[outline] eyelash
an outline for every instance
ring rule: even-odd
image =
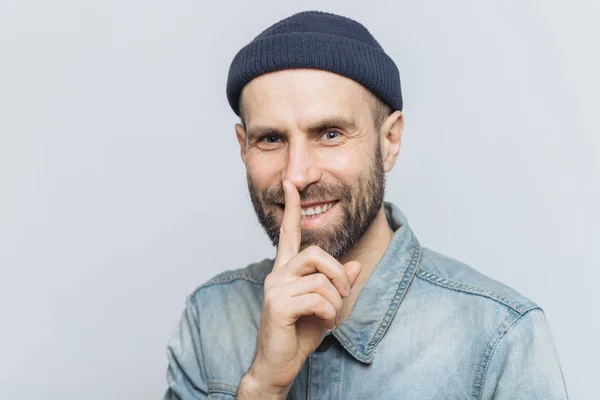
[[[268,144],[273,144],[276,142],[267,142],[266,139],[271,138],[281,139],[281,137],[272,134],[268,134],[263,136],[258,139],[258,142],[264,142]]]
[[[264,142],[268,144],[274,144],[277,142],[267,142],[268,137],[269,138],[274,138],[279,140],[283,139],[279,136],[272,134],[268,134],[259,138],[258,142]],[[319,137],[322,138],[326,135],[331,133],[335,133],[337,136],[329,140],[332,141],[338,139],[341,134],[339,131],[335,130],[327,130],[324,134]]]
[[[339,138],[340,134],[341,136],[340,132],[339,132],[335,130],[329,130],[325,132],[321,137],[321,138],[330,133],[334,133],[338,135],[334,138],[330,140],[334,140],[338,138]]]

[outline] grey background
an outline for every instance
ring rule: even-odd
[[[166,343],[182,311],[186,295],[217,272],[240,267],[274,253],[254,217],[246,191],[244,173],[233,128],[236,121],[225,100],[226,71],[235,52],[267,26],[296,11],[314,9],[336,12],[358,19],[367,26],[399,66],[403,81],[406,127],[399,161],[388,177],[387,199],[399,204],[423,245],[468,263],[489,276],[509,284],[543,306],[553,332],[572,399],[600,398],[597,361],[600,354],[598,310],[600,191],[598,99],[600,84],[598,1],[376,1],[230,2],[109,0],[101,2],[0,0],[0,386],[3,399],[160,399],[165,388]]]

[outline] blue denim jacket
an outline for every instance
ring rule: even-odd
[[[386,219],[395,232],[392,240],[361,292],[349,317],[331,333],[307,360],[289,392],[288,399],[564,399],[567,395],[555,345],[543,312],[539,306],[514,290],[485,276],[463,263],[421,247],[400,210],[390,203],[385,203]],[[167,380],[169,387],[163,399],[233,399],[240,381],[252,362],[262,302],[264,277],[271,271],[273,260],[266,259],[243,269],[222,273],[200,287],[188,299],[184,314],[169,343]]]

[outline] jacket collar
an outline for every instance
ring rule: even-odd
[[[356,301],[349,317],[331,332],[345,349],[357,360],[367,364],[372,363],[374,356],[374,350],[385,334],[398,309],[415,274],[421,255],[421,247],[409,226],[406,218],[394,204],[384,201],[384,208],[387,221],[394,232],[392,239],[382,257],[369,277]]]

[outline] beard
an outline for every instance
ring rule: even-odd
[[[302,230],[300,251],[312,245],[316,245],[337,259],[343,258],[365,234],[373,222],[382,206],[385,188],[385,176],[379,143],[377,143],[373,160],[355,185],[350,185],[342,182],[334,183],[318,183],[309,185],[299,193],[302,202],[338,199],[336,204],[341,210],[341,222],[323,228]],[[264,189],[260,195],[253,186],[251,179],[247,176],[248,187],[253,207],[260,223],[274,246],[278,246],[281,221],[275,212],[265,210],[284,203],[285,197],[282,184],[278,186]]]

